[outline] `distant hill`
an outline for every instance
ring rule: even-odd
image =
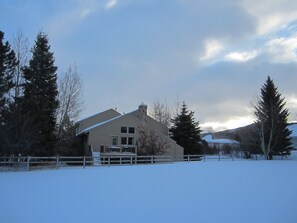
[[[255,123],[246,126],[233,129],[226,130],[213,133],[213,138],[216,139],[228,139],[240,141],[242,145],[242,149],[250,147],[253,147],[252,143],[257,135],[257,131]],[[297,123],[290,123],[289,128],[289,130],[292,130],[292,136],[291,134],[293,145],[296,149],[297,147]]]
[[[254,123],[249,125],[233,129],[229,129],[212,133],[215,139],[216,138],[223,138],[235,140],[237,139],[234,139],[242,136],[244,137],[247,134],[249,134],[256,131],[256,126]],[[292,137],[297,137],[297,123],[294,122],[289,124],[289,130],[292,130]],[[207,134],[209,134],[208,132]],[[206,135],[205,133],[204,135]]]

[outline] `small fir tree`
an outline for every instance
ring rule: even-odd
[[[266,159],[272,159],[273,155],[289,155],[292,149],[290,136],[291,132],[288,128],[288,120],[289,112],[285,105],[286,104],[285,100],[278,91],[272,79],[268,76],[266,83],[262,86],[260,99],[254,107],[254,113],[256,117],[255,121],[258,131],[258,145],[261,149]]]
[[[189,111],[185,103],[183,103],[182,107],[179,114],[173,119],[172,120],[173,125],[170,129],[171,136],[177,143],[178,144],[184,148],[184,154],[197,154],[201,153],[201,139],[200,135],[201,131],[199,126],[199,122],[195,122],[194,117],[194,113],[193,111]]]
[[[25,116],[30,117],[32,121],[32,142],[30,146],[30,151],[27,153],[34,155],[53,155],[56,138],[54,133],[56,125],[56,118],[55,116],[58,105],[57,96],[57,73],[56,75],[57,68],[54,64],[55,60],[52,52],[50,52],[50,46],[48,42],[48,38],[46,34],[40,32],[37,36],[34,47],[32,49],[32,58],[29,62],[29,66],[24,68],[24,76],[25,80],[24,89],[24,110]]]

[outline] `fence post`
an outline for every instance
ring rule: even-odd
[[[190,162],[190,155],[188,153],[187,161]]]
[[[153,164],[153,155],[151,155],[151,164]]]
[[[57,154],[56,161],[56,167],[59,168],[59,156]]]
[[[27,170],[30,171],[30,158],[31,160],[30,156],[27,156]]]
[[[86,158],[84,154],[83,159],[83,168],[85,168],[86,164]]]
[[[130,163],[132,166],[133,162],[133,159],[131,154],[130,159]]]
[[[206,160],[206,155],[204,153],[203,158],[204,156],[204,163]]]
[[[220,160],[220,152],[219,154],[219,162]]]
[[[137,164],[137,154],[135,157],[135,164]]]
[[[110,166],[110,156],[108,156],[108,166]]]
[[[122,163],[122,156],[120,156],[120,166]]]

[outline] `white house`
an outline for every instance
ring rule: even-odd
[[[124,153],[137,154],[139,134],[139,129],[143,127],[150,131],[152,131],[166,143],[166,148],[163,154],[171,155],[177,158],[183,156],[184,151],[183,147],[179,146],[174,140],[169,137],[169,129],[164,125],[151,118],[147,113],[147,106],[142,104],[138,108],[137,110],[125,114],[121,114],[114,109],[110,109],[81,120],[77,122],[77,127],[76,129],[77,135],[83,139],[85,152],[87,152],[91,150],[95,152],[108,153]]]

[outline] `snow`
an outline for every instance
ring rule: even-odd
[[[214,139],[213,140],[212,135],[207,135],[204,137],[203,138],[207,143],[222,144],[241,144],[237,141],[228,139]]]
[[[274,160],[272,161],[237,161],[180,163],[156,165],[123,166],[76,168],[22,172],[0,172],[0,222],[25,223],[62,223],[69,222],[73,223],[90,222],[163,222],[180,222],[227,223],[237,222],[244,223],[295,223],[297,218],[296,206],[297,202],[297,180],[296,176],[297,164],[296,160]]]

